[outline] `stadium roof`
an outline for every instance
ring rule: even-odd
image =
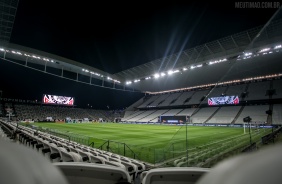
[[[200,45],[166,57],[162,58],[122,71],[114,74],[114,78],[118,78],[122,81],[138,79],[146,77],[151,76],[155,73],[160,73],[160,72],[178,69],[185,67],[189,68],[190,66],[195,65],[204,61],[209,61],[215,60],[219,58],[226,58],[234,56],[237,56],[249,48],[249,49],[257,47],[265,46],[265,45],[277,42],[282,41],[282,19],[280,19],[270,23],[271,24],[264,29],[262,28],[265,26],[261,26],[229,36],[207,43]]]
[[[18,3],[18,0],[1,0],[0,3],[0,41],[5,42],[9,42],[13,28],[14,23],[16,15]]]
[[[104,83],[112,83],[108,87],[116,89],[117,85],[119,89],[124,90],[132,88],[129,86],[124,87],[127,81],[144,80],[148,77],[152,77],[157,73],[166,72],[186,68],[188,69],[202,63],[205,63],[209,61],[218,60],[225,58],[235,57],[241,54],[249,48],[258,48],[267,45],[279,42],[282,40],[282,19],[278,19],[274,14],[271,18],[275,17],[275,20],[270,20],[266,25],[260,26],[241,32],[188,49],[182,51],[168,56],[151,61],[113,74],[109,73],[83,63],[28,47],[15,44],[9,42],[16,14],[18,2],[17,0],[1,0],[0,5],[3,11],[0,11],[1,18],[0,33],[0,55],[6,59],[11,59],[12,62],[47,73],[48,67],[57,69],[56,74],[52,73],[51,74],[64,77],[64,72],[72,72],[72,80],[79,81],[79,75],[89,77],[89,79],[80,82],[92,84],[98,86],[105,87]],[[36,65],[40,65],[44,67],[33,67]],[[92,81],[92,78],[96,80],[96,83]],[[279,13],[278,9],[275,14]]]
[[[90,66],[83,64],[79,62],[34,49],[10,43],[2,42],[0,50],[0,56],[12,62],[43,72],[62,77],[69,78],[73,80],[97,86],[121,90],[149,91],[141,87],[135,86],[134,87],[126,85],[126,81],[131,80],[145,80],[146,77],[154,77],[154,73],[168,72],[168,71],[186,68],[189,70],[192,66],[226,58],[236,58],[249,49],[259,48],[271,44],[282,42],[282,19],[274,20],[266,27],[261,26],[229,36],[188,49],[181,52],[140,65],[114,74],[111,74]],[[55,73],[49,72],[47,68],[54,68],[58,70]],[[84,80],[80,80],[80,76],[86,76],[90,78]],[[66,77],[64,73],[70,72],[72,77]],[[152,91],[157,91],[155,90],[149,89]]]

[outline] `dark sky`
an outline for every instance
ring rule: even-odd
[[[260,8],[253,9],[249,8],[235,8],[235,2],[191,2],[179,3],[171,2],[133,1],[129,3],[125,1],[117,1],[113,2],[105,1],[67,1],[63,0],[57,1],[42,1],[20,0],[10,42],[51,53],[89,65],[110,73],[115,73],[165,56],[195,46],[264,24],[270,19],[277,9],[271,8],[264,9]],[[52,77],[9,64],[8,66],[0,65],[1,81],[8,76],[10,81],[19,86],[20,90],[16,88],[9,82],[3,82],[0,88],[3,92],[3,96],[9,97],[21,96],[21,98],[41,98],[43,93],[76,96],[77,105],[82,107],[87,103],[96,104],[95,108],[104,108],[106,104],[113,108],[122,108],[129,105],[142,96],[139,94],[121,95],[125,93],[93,87]],[[15,76],[22,73],[26,75],[27,80],[22,76],[20,80]],[[23,90],[28,90],[29,92],[18,93]],[[30,84],[32,80],[38,84]],[[132,97],[125,99],[127,95]],[[28,89],[33,86],[32,90]]]

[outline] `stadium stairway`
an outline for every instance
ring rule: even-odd
[[[245,106],[244,105],[242,106],[241,107],[234,119],[232,120],[231,124],[234,124],[240,115],[243,110],[244,110]]]
[[[217,112],[222,108],[220,106],[208,119],[203,122],[203,123],[207,123]]]

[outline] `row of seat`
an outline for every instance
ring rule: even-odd
[[[281,183],[280,173],[282,168],[281,161],[281,155],[282,147],[281,143],[276,146],[269,147],[258,152],[245,154],[223,161],[211,169],[194,167],[179,167],[155,168],[143,171],[140,178],[140,182],[132,181],[130,174],[122,168],[104,164],[77,162],[57,162],[51,163],[35,152],[34,150],[38,144],[34,144],[33,139],[29,141],[29,137],[22,136],[22,133],[27,133],[29,136],[32,131],[28,129],[18,131],[14,126],[14,129],[23,144],[17,145],[7,141],[0,140],[0,148],[1,146],[0,159],[1,164],[0,167],[0,183],[12,184],[15,183],[31,184],[40,183],[67,184],[90,184],[94,183],[107,184],[158,184],[162,183],[171,184],[182,184],[186,183],[193,184],[205,184],[228,183],[232,184],[239,183],[261,184],[268,183]],[[38,131],[34,136],[40,137]],[[13,177],[9,174],[13,172]],[[0,127],[2,123],[0,120]]]
[[[53,163],[60,162],[80,162],[100,164],[113,166],[121,168],[127,172],[131,177],[132,181],[139,177],[142,172],[146,170],[146,165],[140,161],[119,155],[94,148],[79,144],[75,142],[71,141],[55,136],[26,127],[13,123],[10,125],[14,126],[17,131],[17,137],[20,143],[38,152],[43,154],[46,159]]]
[[[104,184],[108,183],[127,184],[146,184],[154,182],[161,183],[163,182],[174,183],[174,181],[195,183],[199,178],[209,170],[204,168],[158,168],[152,169],[146,168],[146,165],[137,160],[125,157],[115,154],[79,144],[65,139],[32,129],[32,128],[21,126],[15,123],[6,123],[6,125],[13,129],[20,144],[23,145],[33,151],[39,153],[38,155],[44,155],[43,160],[47,161],[61,170],[63,174],[66,178],[69,184],[81,183],[84,184],[100,183]]]

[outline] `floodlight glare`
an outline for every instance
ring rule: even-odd
[[[161,75],[161,76],[165,76],[166,74],[162,72]]]
[[[183,71],[186,71],[187,69],[188,68],[183,68]]]
[[[159,78],[160,76],[158,73],[154,75],[155,78]]]
[[[170,75],[174,73],[172,72],[174,71],[170,70],[168,71],[168,75]]]
[[[260,52],[265,52],[271,49],[269,48],[265,48],[259,51]]]
[[[243,55],[248,56],[252,55],[252,53],[250,52],[251,53],[246,53]]]

